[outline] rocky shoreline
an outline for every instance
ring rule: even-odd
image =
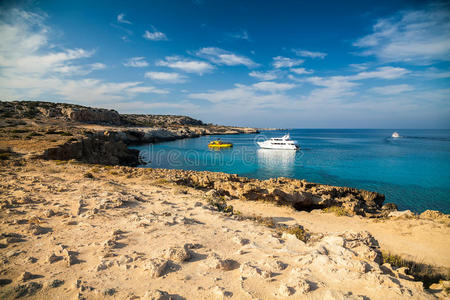
[[[285,178],[257,180],[224,173],[135,168],[138,161],[138,152],[127,147],[132,144],[151,143],[211,134],[257,133],[257,129],[212,125],[184,116],[122,115],[115,111],[44,102],[0,102],[0,219],[0,297],[7,299],[20,297],[92,299],[114,297],[118,299],[256,299],[397,299],[405,297],[419,299],[444,298],[448,296],[450,264],[445,250],[450,243],[450,216],[436,211],[427,211],[419,215],[398,211],[395,205],[384,202],[384,195],[369,191],[311,183],[301,180]],[[382,250],[426,263],[426,272],[412,264],[409,271],[404,265],[384,254]],[[137,286],[129,278],[144,283]]]
[[[199,120],[184,116],[160,115],[132,115],[120,114],[113,110],[86,107],[77,105],[60,103],[19,101],[11,102],[0,102],[0,140],[4,147],[11,147],[15,151],[33,158],[38,158],[64,160],[74,159],[88,163],[96,163],[108,165],[122,165],[137,166],[139,162],[139,152],[128,148],[128,145],[135,144],[155,143],[187,138],[193,138],[205,135],[223,135],[247,133],[247,134],[258,133],[258,129],[242,127],[225,126],[206,124]]]
[[[445,255],[445,244],[449,243],[448,220],[431,214],[426,216],[374,219],[334,215],[318,209],[308,212],[300,212],[268,202],[229,198],[220,195],[219,190],[191,186],[196,179],[179,181],[185,175],[174,171],[115,166],[93,165],[71,161],[25,160],[18,158],[0,161],[0,189],[2,196],[0,203],[0,298],[7,299],[26,297],[36,298],[115,299],[339,299],[399,299],[403,298],[422,299],[447,298],[447,284],[444,273],[449,271],[450,263]],[[425,285],[410,273],[407,268],[393,264],[383,252],[394,250],[420,258],[425,250],[425,261],[440,267],[437,278]],[[209,172],[203,178],[214,179]]]

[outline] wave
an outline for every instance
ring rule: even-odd
[[[450,137],[435,137],[417,136],[399,136],[398,138],[394,138],[390,137],[386,138],[388,140],[392,140],[409,139],[415,139],[426,140],[443,141],[449,142],[450,141]]]

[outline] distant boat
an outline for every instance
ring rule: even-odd
[[[394,138],[398,138],[401,136],[397,133],[399,132],[393,132],[392,136],[390,137]]]
[[[291,140],[289,134],[287,134],[280,138],[272,138],[268,140],[261,142],[257,142],[257,143],[261,148],[266,149],[270,149],[291,150],[298,150],[299,148],[297,141]]]

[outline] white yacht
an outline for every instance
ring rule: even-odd
[[[257,143],[261,148],[266,149],[271,149],[292,150],[296,150],[300,149],[296,141],[290,139],[290,136],[291,135],[287,134],[280,138],[272,138],[262,142],[257,142]]]
[[[394,138],[398,138],[401,136],[397,133],[399,132],[394,132],[391,137]]]

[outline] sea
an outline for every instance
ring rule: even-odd
[[[385,203],[390,202],[397,204],[400,210],[408,209],[418,213],[428,209],[438,210],[445,213],[450,213],[450,130],[416,130],[334,129],[290,129],[262,131],[258,134],[214,135],[131,147],[140,150],[141,167],[180,169],[222,172],[260,179],[279,177],[295,178],[323,184],[352,187],[383,193],[386,197]],[[280,137],[287,133],[300,144],[301,150],[296,151],[259,149],[256,142],[273,137]],[[217,139],[232,142],[235,147],[228,149],[214,150],[208,149],[208,142]],[[400,134],[399,138],[390,137],[395,130]]]

